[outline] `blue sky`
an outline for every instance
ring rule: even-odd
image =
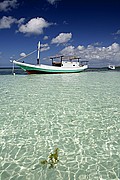
[[[80,56],[82,60],[89,60],[89,67],[102,67],[106,66],[110,64],[120,65],[120,9],[119,11],[120,4],[118,0],[111,1],[105,0],[98,1],[90,0],[73,0],[70,1],[66,0],[22,0],[24,1],[16,0],[2,0],[0,3],[0,67],[7,66],[11,66],[10,60],[17,59],[33,51],[37,48],[37,44],[40,39],[41,43],[41,63],[49,63],[49,57],[60,54],[68,56]],[[37,53],[36,53],[25,59],[26,62],[31,63],[36,63],[36,59]]]

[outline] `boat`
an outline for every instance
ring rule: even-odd
[[[25,61],[20,62],[17,60],[13,60],[12,62],[18,66],[29,74],[35,74],[52,73],[78,73],[82,71],[83,71],[88,68],[88,64],[86,63],[89,61],[80,61],[80,58],[78,57],[68,57],[62,56],[64,55],[50,57],[51,61],[52,59],[52,64],[50,65],[41,64],[40,61],[40,42],[38,43],[37,52],[37,63],[35,64],[30,64],[23,62]],[[20,58],[19,60],[23,59],[24,58]]]
[[[108,65],[108,69],[111,70],[115,70],[115,65]]]

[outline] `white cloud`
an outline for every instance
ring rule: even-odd
[[[22,18],[18,20],[17,21],[16,23],[20,26],[23,22],[24,24],[25,18]]]
[[[47,43],[45,44],[41,44],[41,52],[46,51],[50,49],[49,45]]]
[[[53,38],[51,42],[53,44],[62,44],[66,43],[72,38],[72,34],[70,33],[60,33],[57,37]]]
[[[13,23],[16,23],[16,19],[10,16],[9,17],[3,16],[1,20],[0,18],[0,29],[10,28]]]
[[[26,57],[26,55],[23,51],[20,55],[22,57]]]
[[[46,36],[43,36],[45,37],[42,39],[46,40],[50,37]]]
[[[0,29],[4,29],[11,28],[11,27],[13,24],[17,24],[18,26],[18,31],[15,32],[20,32],[25,34],[27,35],[31,35],[33,34],[38,35],[43,33],[44,28],[46,28],[50,26],[51,24],[52,26],[52,23],[48,23],[45,19],[37,17],[38,18],[34,18],[29,21],[27,22],[29,23],[23,24],[25,20],[25,18],[17,19],[11,16],[3,16],[0,20]],[[47,39],[48,37],[49,36],[45,36],[44,39]]]
[[[57,3],[55,2],[61,1],[59,0],[47,0],[49,3],[53,5]]]
[[[115,43],[114,42],[111,46],[112,51],[115,52],[119,52],[120,51],[120,47],[119,44]]]
[[[5,17],[7,16],[3,16],[0,20],[0,29],[4,29],[11,28],[12,24],[16,23],[17,24],[19,25],[26,19],[22,18],[18,20],[15,18],[14,18],[11,16]]]
[[[86,47],[79,45],[79,46],[75,48],[74,46],[68,46],[66,47],[60,52],[62,55],[69,56],[73,55],[81,57],[81,59],[87,60],[89,61],[93,61],[93,60],[101,62],[105,61],[104,62],[108,61],[113,62],[111,61],[119,62],[120,65],[120,45],[118,43],[114,43],[109,46],[107,47],[98,47],[90,45],[89,45]]]
[[[32,35],[33,34],[38,35],[43,33],[43,29],[49,27],[51,25],[53,24],[51,23],[49,23],[43,18],[36,17],[38,18],[34,18],[29,21],[24,25],[22,24],[19,28],[19,32],[23,33],[27,35]]]
[[[79,45],[77,48],[80,52],[81,51],[85,49],[84,46]]]
[[[5,12],[9,11],[13,8],[16,8],[18,5],[17,0],[5,0],[2,2],[0,2],[0,11],[5,11]]]
[[[75,47],[73,46],[67,46],[69,47],[65,47],[61,52],[61,54],[65,55],[65,56],[69,55],[67,56],[75,55]]]

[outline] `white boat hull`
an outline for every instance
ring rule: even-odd
[[[110,70],[115,70],[115,65],[109,65],[108,68]]]
[[[38,65],[34,65],[20,62],[18,62],[14,60],[13,63],[19,66],[20,67],[29,74],[33,74],[44,73],[78,73],[82,71],[83,71],[88,68],[88,65],[84,65],[77,67],[73,67],[75,66],[71,67],[61,67],[63,66],[59,67],[55,66],[44,65],[42,64]]]

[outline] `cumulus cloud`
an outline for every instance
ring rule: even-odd
[[[86,48],[84,46],[80,45],[76,48],[80,51],[82,51]]]
[[[109,46],[105,47],[97,47],[92,45],[88,45],[87,47],[80,45],[78,47],[70,46],[66,47],[60,52],[62,55],[69,56],[78,56],[82,58],[80,59],[84,59],[89,61],[93,60],[102,61],[106,61],[104,60],[110,61],[112,62],[113,60],[120,63],[120,45],[118,43],[114,43]]]
[[[46,40],[50,37],[46,36],[43,36],[45,37],[42,39]]]
[[[33,34],[38,35],[43,33],[43,29],[48,27],[53,24],[48,22],[43,18],[41,17],[42,18],[36,17],[38,18],[34,18],[29,21],[27,22],[29,23],[23,24],[20,26],[18,31],[27,35],[32,35]]]
[[[26,18],[22,18],[16,21],[16,23],[20,26],[23,22],[24,24],[25,19]]]
[[[52,5],[57,4],[55,3],[61,0],[59,0],[46,0]]]
[[[18,20],[15,18],[14,18],[11,16],[5,17],[7,16],[3,16],[0,20],[0,29],[4,29],[11,28],[12,24],[15,24],[13,23],[20,25],[24,20],[24,18],[22,18]]]
[[[47,43],[45,44],[41,44],[41,52],[46,51],[50,49],[49,45]]]
[[[20,55],[22,57],[26,57],[26,55],[23,51]]]
[[[73,46],[67,46],[69,47],[65,47],[61,52],[61,54],[65,55],[66,56],[70,56],[75,54],[75,47]]]
[[[10,28],[12,24],[16,22],[16,19],[10,16],[9,17],[3,16],[1,20],[0,18],[0,29]]]
[[[6,12],[12,10],[12,9],[17,7],[18,5],[17,0],[5,0],[2,2],[0,2],[0,11],[2,11]]]
[[[34,18],[29,21],[27,22],[29,23],[23,24],[25,22],[25,18],[17,19],[11,16],[3,16],[0,20],[0,29],[4,29],[11,28],[11,27],[13,24],[17,24],[18,26],[18,31],[15,32],[20,32],[25,34],[27,35],[31,35],[33,34],[38,35],[43,33],[44,28],[48,28],[51,25],[53,25],[53,23],[50,23],[45,20],[45,19],[37,17],[38,18]],[[49,38],[47,37],[49,36],[46,36],[45,35],[44,40]]]
[[[72,34],[70,33],[60,33],[58,36],[52,39],[51,44],[63,44],[68,42],[68,40],[69,42],[72,37]]]

